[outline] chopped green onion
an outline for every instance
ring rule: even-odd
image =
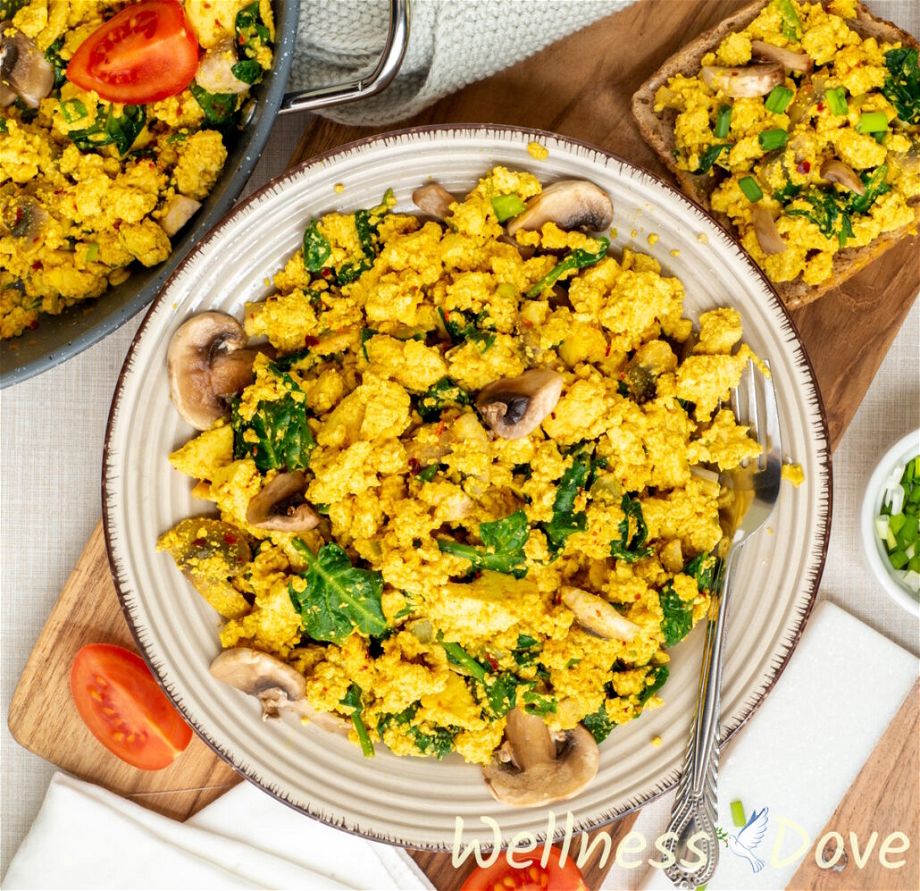
[[[525,204],[518,195],[514,193],[495,196],[491,199],[493,209],[499,222],[502,223],[511,218],[517,216],[525,210]]]
[[[900,583],[915,594],[920,594],[920,456],[915,456],[902,467],[896,467],[885,483],[880,513],[875,522],[877,539],[883,544],[893,573]]]
[[[72,123],[87,116],[87,110],[83,102],[77,98],[60,102],[60,112],[66,123]]]
[[[848,114],[848,104],[845,97],[845,89],[842,87],[828,89],[825,94],[832,114],[842,116]]]
[[[785,86],[780,85],[773,88],[765,101],[765,108],[769,111],[775,114],[780,114],[784,112],[793,98],[793,91]]]
[[[713,131],[716,138],[725,139],[729,133],[732,114],[732,107],[729,105],[722,105],[718,111],[715,126]]]
[[[788,139],[788,131],[778,128],[764,131],[760,133],[758,138],[761,148],[765,151],[772,151],[784,147]]]
[[[86,258],[86,262],[93,262],[97,260],[99,253],[99,245],[95,242],[87,244]]]
[[[739,187],[745,196],[751,203],[755,203],[763,197],[763,193],[756,180],[751,176],[746,176],[739,180]]]
[[[794,41],[799,38],[801,30],[801,21],[795,8],[791,0],[775,0],[783,19],[783,33],[787,40]]]
[[[856,128],[859,133],[868,134],[880,133],[888,130],[888,120],[884,112],[865,112],[860,115]]]
[[[746,825],[745,811],[742,803],[739,799],[731,802],[730,807],[732,819],[735,826],[740,828]]]

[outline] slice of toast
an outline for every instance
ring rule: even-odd
[[[771,0],[756,0],[712,29],[704,33],[666,61],[640,88],[633,96],[632,109],[642,136],[676,177],[682,190],[711,213],[730,231],[736,230],[727,216],[711,211],[710,196],[721,180],[716,176],[692,174],[679,168],[674,160],[676,111],[668,108],[659,115],[654,112],[654,98],[657,90],[675,75],[695,76],[700,70],[702,56],[715,50],[728,34],[744,29]],[[829,290],[841,284],[917,228],[915,223],[882,234],[867,246],[841,250],[835,255],[831,275],[824,283],[810,287],[800,277],[790,282],[773,283],[788,308],[800,307],[817,299]],[[888,21],[874,16],[861,4],[857,4],[857,17],[848,23],[863,38],[874,37],[880,42],[899,42],[905,46],[920,47],[914,37]]]

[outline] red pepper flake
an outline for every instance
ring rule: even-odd
[[[798,164],[796,168],[799,173],[806,174],[810,171],[811,167],[810,163],[805,159]]]
[[[320,274],[324,279],[328,279],[332,278],[333,274],[333,269],[330,267],[323,267],[320,272]]]
[[[493,671],[498,671],[499,665],[497,659],[490,654],[486,654],[486,658],[489,664]]]
[[[410,457],[408,462],[409,466],[410,474],[415,475],[419,472],[421,468],[419,460],[415,457]]]
[[[304,338],[304,343],[306,347],[311,347],[319,345],[320,341],[317,337],[310,335],[306,335]]]
[[[37,260],[32,263],[31,268],[36,271],[43,269],[43,264],[41,260]]]
[[[37,318],[36,317],[28,326],[29,330],[35,330],[39,327],[39,322]]]
[[[228,544],[233,545],[237,543],[237,538],[235,534],[229,533],[225,533],[223,537],[224,541]]]
[[[822,112],[824,110],[825,106],[824,102],[819,102],[817,105],[817,110],[818,112]]]
[[[439,438],[442,435],[446,427],[446,421],[441,420],[438,425],[436,432],[436,434]]]
[[[21,207],[17,207],[14,222],[14,227],[18,225],[22,220],[24,213],[23,209]]]
[[[191,543],[197,547],[201,547],[206,546],[207,542],[206,538],[197,538]]]

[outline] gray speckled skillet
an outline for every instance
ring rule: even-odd
[[[228,211],[243,188],[262,152],[277,114],[325,107],[373,95],[386,87],[399,69],[408,39],[408,0],[391,0],[390,33],[380,61],[374,72],[356,83],[293,94],[285,93],[294,53],[300,0],[274,0],[277,33],[273,66],[255,92],[254,110],[246,126],[230,146],[223,172],[215,187],[189,225],[174,242],[172,254],[164,263],[148,269],[136,267],[126,282],[109,290],[97,300],[81,302],[57,316],[42,316],[36,329],[12,340],[0,342],[0,389],[28,379],[63,362],[104,338],[148,305],[190,250]]]

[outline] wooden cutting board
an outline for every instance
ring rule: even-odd
[[[501,123],[548,129],[602,146],[666,178],[666,172],[638,136],[629,109],[631,94],[671,52],[742,5],[731,0],[644,1],[548,48],[527,61],[448,97],[403,126],[453,122]],[[99,640],[132,644],[115,596],[101,534],[97,527],[36,644],[10,705],[10,732],[22,745],[63,769],[104,786],[178,820],[190,816],[240,779],[197,738],[173,766],[156,774],[143,773],[118,762],[96,743],[80,722],[68,694],[67,677],[74,652],[85,643]],[[817,303],[794,313],[796,322],[814,364],[828,414],[832,444],[839,442],[920,287],[916,239],[895,249],[844,286]],[[385,128],[356,128],[311,118],[292,163]],[[441,891],[454,891],[468,869],[454,870],[448,854],[412,854]],[[606,871],[593,861],[585,871],[589,886],[596,889]],[[626,817],[609,830],[615,844],[630,829],[634,817]]]

